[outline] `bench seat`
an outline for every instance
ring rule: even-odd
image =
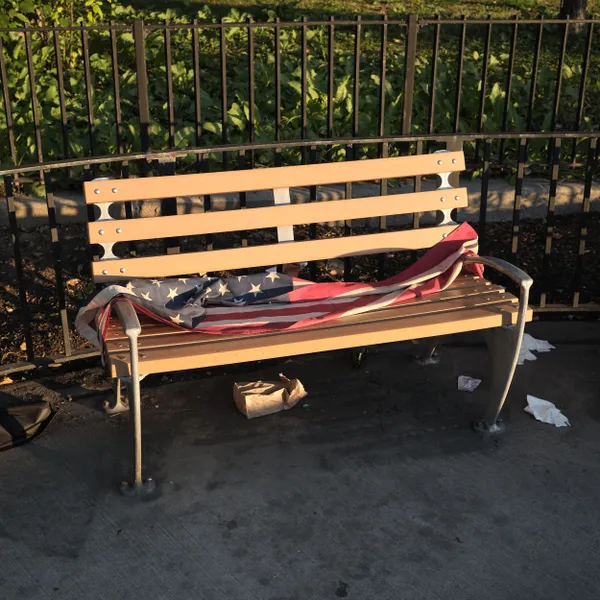
[[[403,305],[349,317],[306,329],[249,335],[215,335],[177,330],[145,317],[140,317],[142,331],[138,339],[140,375],[216,366],[295,355],[431,337],[517,324],[518,299],[503,288],[476,276],[460,276],[447,290],[408,302]],[[129,343],[119,319],[114,315],[109,322],[105,350],[112,377],[130,376]]]

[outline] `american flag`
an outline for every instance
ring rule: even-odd
[[[100,347],[105,335],[113,304],[124,299],[130,302],[138,312],[173,327],[194,332],[218,334],[253,334],[284,329],[297,329],[318,325],[332,320],[409,302],[413,299],[443,290],[455,280],[463,268],[474,274],[482,275],[482,267],[475,265],[464,266],[462,258],[477,252],[477,233],[465,222],[426,253],[411,266],[400,273],[385,280],[373,283],[328,282],[316,283],[273,271],[225,278],[209,277],[188,277],[159,279],[134,279],[109,285],[91,298],[80,310],[76,320],[76,326],[82,335]]]

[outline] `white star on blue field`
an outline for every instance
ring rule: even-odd
[[[120,284],[127,289],[132,296],[131,300],[160,317],[182,327],[194,329],[201,323],[205,313],[204,308],[207,304],[241,306],[251,303],[263,303],[283,296],[293,290],[293,278],[273,271],[248,275],[225,278],[200,278],[134,279]]]

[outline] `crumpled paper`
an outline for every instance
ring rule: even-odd
[[[536,419],[542,422],[555,425],[557,427],[561,427],[570,426],[570,422],[553,403],[536,397],[531,395],[527,395],[527,401],[528,405],[523,409],[528,413],[533,415]]]
[[[533,338],[530,334],[524,333],[523,339],[518,360],[518,365],[523,365],[526,360],[533,361],[538,358],[532,352],[548,352],[556,347],[546,341]]]
[[[233,390],[234,401],[239,410],[249,419],[274,413],[292,408],[297,402],[308,395],[299,379],[290,379],[279,373],[280,381],[259,381],[234,383]]]
[[[477,379],[467,376],[462,375],[458,377],[458,391],[472,392],[479,386],[482,381],[481,379]]]

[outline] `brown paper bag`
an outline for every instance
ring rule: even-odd
[[[297,379],[289,379],[280,373],[280,381],[263,381],[234,383],[233,390],[234,401],[239,410],[249,419],[274,413],[291,408],[307,394],[301,382]]]

